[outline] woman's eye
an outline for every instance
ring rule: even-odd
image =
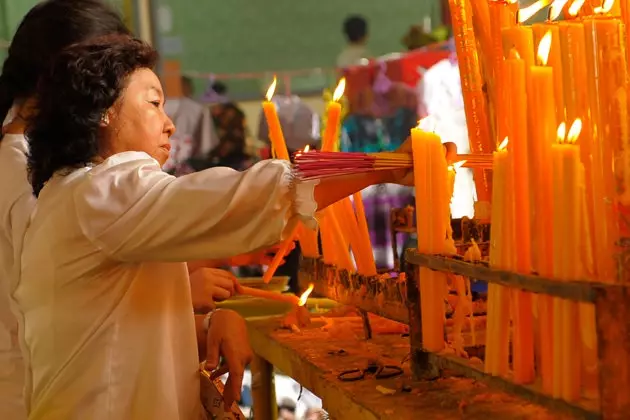
[[[154,105],[154,106],[159,108],[161,104],[161,102],[159,101],[151,101],[150,103]]]

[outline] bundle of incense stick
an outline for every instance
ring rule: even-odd
[[[330,152],[312,151],[307,153],[296,153],[295,158],[295,167],[301,179],[317,179],[348,174],[363,173],[381,170],[408,169],[413,168],[413,160],[410,154],[393,152],[364,153],[354,152]],[[462,154],[457,156],[456,161],[461,161],[463,167],[472,168],[492,168],[492,154]]]

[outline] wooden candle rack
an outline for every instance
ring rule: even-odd
[[[487,383],[492,387],[515,394],[536,403],[578,418],[595,419],[626,419],[630,410],[630,311],[630,287],[626,285],[604,284],[587,281],[563,282],[534,275],[523,275],[491,268],[485,263],[468,263],[459,258],[418,254],[415,250],[408,250],[405,256],[407,263],[406,281],[379,276],[367,277],[349,273],[324,263],[321,259],[303,259],[300,270],[300,283],[304,287],[313,282],[317,293],[344,304],[355,306],[365,311],[409,325],[412,368],[415,379],[434,379],[445,374],[453,374],[473,378]],[[526,385],[515,384],[510,378],[497,377],[484,373],[483,366],[473,365],[469,359],[446,353],[431,353],[423,350],[419,288],[420,276],[420,267],[463,276],[526,291],[595,305],[598,343],[600,400],[583,400],[573,403],[553,398],[543,393],[538,384]],[[482,359],[484,351],[481,345],[475,355]]]

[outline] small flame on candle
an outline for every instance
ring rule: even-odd
[[[575,144],[581,133],[582,127],[582,123],[581,119],[577,118],[573,123],[570,128],[567,135],[567,143],[571,144]]]
[[[506,136],[502,142],[500,144],[497,149],[497,151],[502,151],[506,149],[509,141],[508,137]]]
[[[518,22],[522,24],[530,19],[537,13],[545,7],[546,7],[550,4],[552,0],[539,0],[529,6],[523,8],[518,11]]]
[[[268,89],[266,94],[265,96],[267,101],[271,101],[272,98],[274,94],[277,84],[277,78],[275,75],[273,81]]]
[[[594,13],[598,14],[602,14],[610,12],[614,4],[615,0],[604,0],[602,6],[594,8]]]
[[[586,0],[575,0],[571,5],[568,10],[568,14],[573,17],[577,16],[579,12],[584,5]]]
[[[549,21],[553,21],[557,19],[560,15],[564,7],[568,2],[568,0],[555,0],[549,9],[548,18]]]
[[[546,66],[548,61],[552,40],[552,34],[551,30],[548,30],[540,41],[537,52],[537,57],[541,65]]]
[[[310,146],[308,145],[306,145],[303,150],[303,153],[305,153],[309,152],[310,148]]]
[[[338,102],[342,97],[344,93],[346,84],[346,80],[344,76],[339,82],[333,94],[333,101]]]
[[[303,292],[299,299],[299,301],[298,305],[300,306],[304,306],[306,303],[308,299],[314,288],[314,284],[312,282],[308,287],[305,292]]]
[[[559,143],[563,143],[566,137],[566,124],[567,123],[563,122],[558,126],[557,133],[557,142]]]

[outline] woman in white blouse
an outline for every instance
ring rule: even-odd
[[[163,109],[164,98],[160,82],[151,69],[157,58],[155,51],[142,42],[126,37],[112,37],[70,47],[58,57],[40,85],[37,114],[29,128],[29,172],[38,202],[24,240],[19,283],[13,296],[19,307],[31,376],[30,419],[203,419],[199,397],[198,363],[207,339],[218,340],[220,350],[230,368],[230,379],[237,390],[249,353],[244,324],[220,319],[220,311],[209,317],[193,317],[186,261],[226,257],[265,248],[282,240],[299,220],[314,228],[314,212],[373,183],[410,183],[414,176],[406,171],[384,172],[314,183],[296,180],[288,163],[275,160],[261,162],[245,172],[216,168],[176,178],[161,171],[160,166],[169,157],[169,138],[175,128]],[[216,353],[209,356],[210,369],[216,367]],[[231,329],[220,327],[225,322],[232,322]]]

